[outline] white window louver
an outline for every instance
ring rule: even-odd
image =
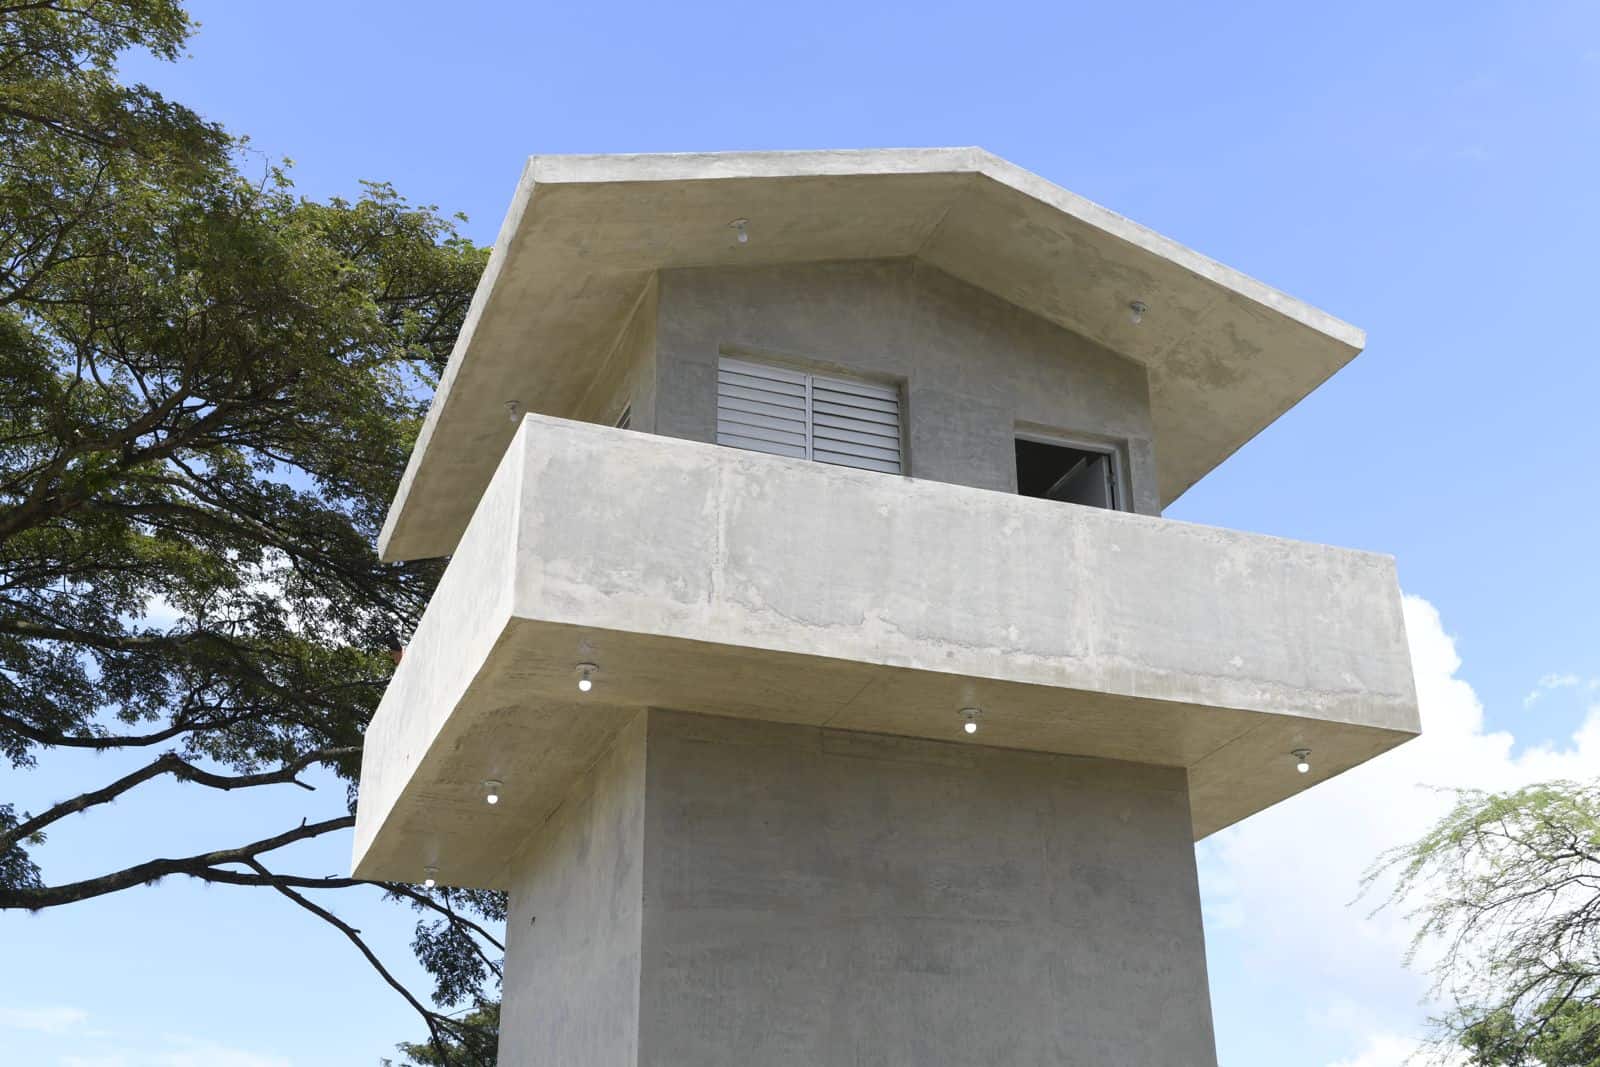
[[[805,373],[791,369],[723,357],[718,364],[717,443],[768,453],[896,474],[902,472],[900,396],[896,386]]]

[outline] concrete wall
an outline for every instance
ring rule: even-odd
[[[715,440],[716,363],[720,353],[784,361],[824,371],[839,370],[904,382],[911,476],[1010,492],[1016,490],[1014,440],[1018,432],[1064,435],[1117,447],[1131,484],[1132,510],[1155,515],[1159,510],[1148,380],[1143,366],[915,260],[879,260],[764,267],[684,269],[661,271],[655,373],[655,432],[702,441]]]
[[[1184,772],[1178,770],[785,725],[656,712],[650,714],[640,1029],[640,1067],[951,1067],[1048,1064],[1196,1067],[1216,1063]]]
[[[543,826],[537,828],[516,863],[516,881],[510,897],[499,1061],[506,1065],[561,1065],[565,1067],[632,1067],[637,1061],[642,897],[646,712],[639,713]]]
[[[605,425],[616,425],[624,410],[631,409],[630,428],[647,432],[653,429],[656,368],[655,360],[659,289],[657,277],[652,275],[618,335],[589,384],[575,414],[576,418]]]
[[[457,555],[440,578],[375,715],[364,733],[358,826],[354,835],[353,857],[359,863],[435,742],[450,744],[458,738],[453,705],[470,685],[503,634],[505,619],[513,609],[514,588],[504,577],[515,570],[522,495],[524,449],[507,449],[459,543]],[[444,843],[435,839],[408,856],[402,880],[417,881],[424,866],[443,863]]]
[[[550,1063],[578,1067],[952,1067],[1051,1064],[1205,1067],[1215,1063],[1198,895],[1183,770],[653,710],[643,714],[539,835],[513,891],[501,1059],[509,1067]]]

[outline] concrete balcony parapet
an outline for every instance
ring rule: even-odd
[[[360,877],[417,880],[426,864],[447,884],[503,888],[518,841],[549,814],[637,709],[651,707],[1185,768],[1195,838],[1203,837],[1415,736],[1419,723],[1393,559],[1386,556],[848,469],[530,414],[503,456],[367,733],[353,863]],[[960,710],[982,708],[978,734],[964,735]],[[503,782],[500,805],[484,804],[482,781]],[[580,663],[597,664],[590,692],[577,690]],[[1311,773],[1297,774],[1291,750],[1311,749]]]

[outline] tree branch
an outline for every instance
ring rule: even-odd
[[[353,827],[355,820],[353,814],[312,824],[304,823],[292,830],[242,846],[174,859],[162,858],[136,865],[107,875],[58,886],[0,889],[0,909],[38,910],[93,898],[154,881],[171,874],[184,874],[202,878],[205,869],[229,863],[245,863],[260,854],[327,833]]]
[[[482,926],[439,902],[429,895],[403,883],[377,882],[364,879],[332,876],[320,878],[274,873],[268,877],[225,869],[213,869],[195,873],[196,877],[223,884],[272,888],[284,886],[315,890],[349,888],[359,886],[370,886],[406,899],[446,917],[453,923],[469,930],[501,952],[505,950],[504,944]]]
[[[223,728],[244,720],[248,715],[228,716],[216,719],[177,722],[160,730],[140,735],[116,735],[66,734],[42,729],[20,718],[0,711],[0,730],[9,730],[36,743],[48,746],[102,750],[130,747],[141,747],[159,743],[186,732]]]
[[[455,1062],[445,1042],[442,1027],[449,1024],[444,1017],[422,1005],[410,991],[390,973],[362,938],[359,931],[286,885],[275,881],[271,871],[254,859],[244,861],[282,895],[341,931],[357,948],[384,981],[394,989],[422,1018],[429,1029],[431,1043],[444,1064]]]
[[[275,784],[295,784],[307,789],[313,788],[297,781],[295,776],[309,765],[360,752],[357,746],[313,750],[272,771],[236,776],[221,775],[206,771],[169,752],[141,768],[101,789],[84,793],[55,805],[38,815],[22,821],[10,830],[0,835],[0,853],[64,817],[110,801],[140,784],[162,774],[170,774],[181,780],[221,790],[229,790]]]

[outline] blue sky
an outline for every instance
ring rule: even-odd
[[[1174,518],[1395,553],[1407,593],[1425,712],[1440,739],[1359,779],[1289,803],[1200,847],[1218,1042],[1225,1067],[1394,1065],[1421,1023],[1424,984],[1398,970],[1399,926],[1344,906],[1368,857],[1390,840],[1365,822],[1415,825],[1433,810],[1414,783],[1491,785],[1600,767],[1600,733],[1578,737],[1596,697],[1600,438],[1593,251],[1600,242],[1600,7],[1592,3],[1091,4],[578,4],[218,1],[193,3],[203,27],[177,67],[130,59],[127,69],[296,164],[296,181],[311,196],[353,192],[360,177],[390,180],[410,197],[469,213],[471,235],[490,241],[528,153],[977,144],[1367,329],[1369,351],[1168,510]],[[342,941],[271,896],[173,883],[52,914],[0,917],[0,946],[30,966],[0,971],[0,1041],[29,1063],[87,1066],[214,1063],[244,1067],[370,1063],[418,1028]],[[189,803],[184,789],[167,784],[62,829],[46,854],[52,879],[85,874],[133,857],[237,840],[246,826],[281,827],[285,812],[320,817],[338,798],[289,790]],[[33,807],[117,772],[113,757],[50,756],[36,772],[6,772],[5,793]],[[403,963],[410,922],[386,907],[350,903],[343,909]],[[349,859],[343,840],[307,857],[337,873]]]

